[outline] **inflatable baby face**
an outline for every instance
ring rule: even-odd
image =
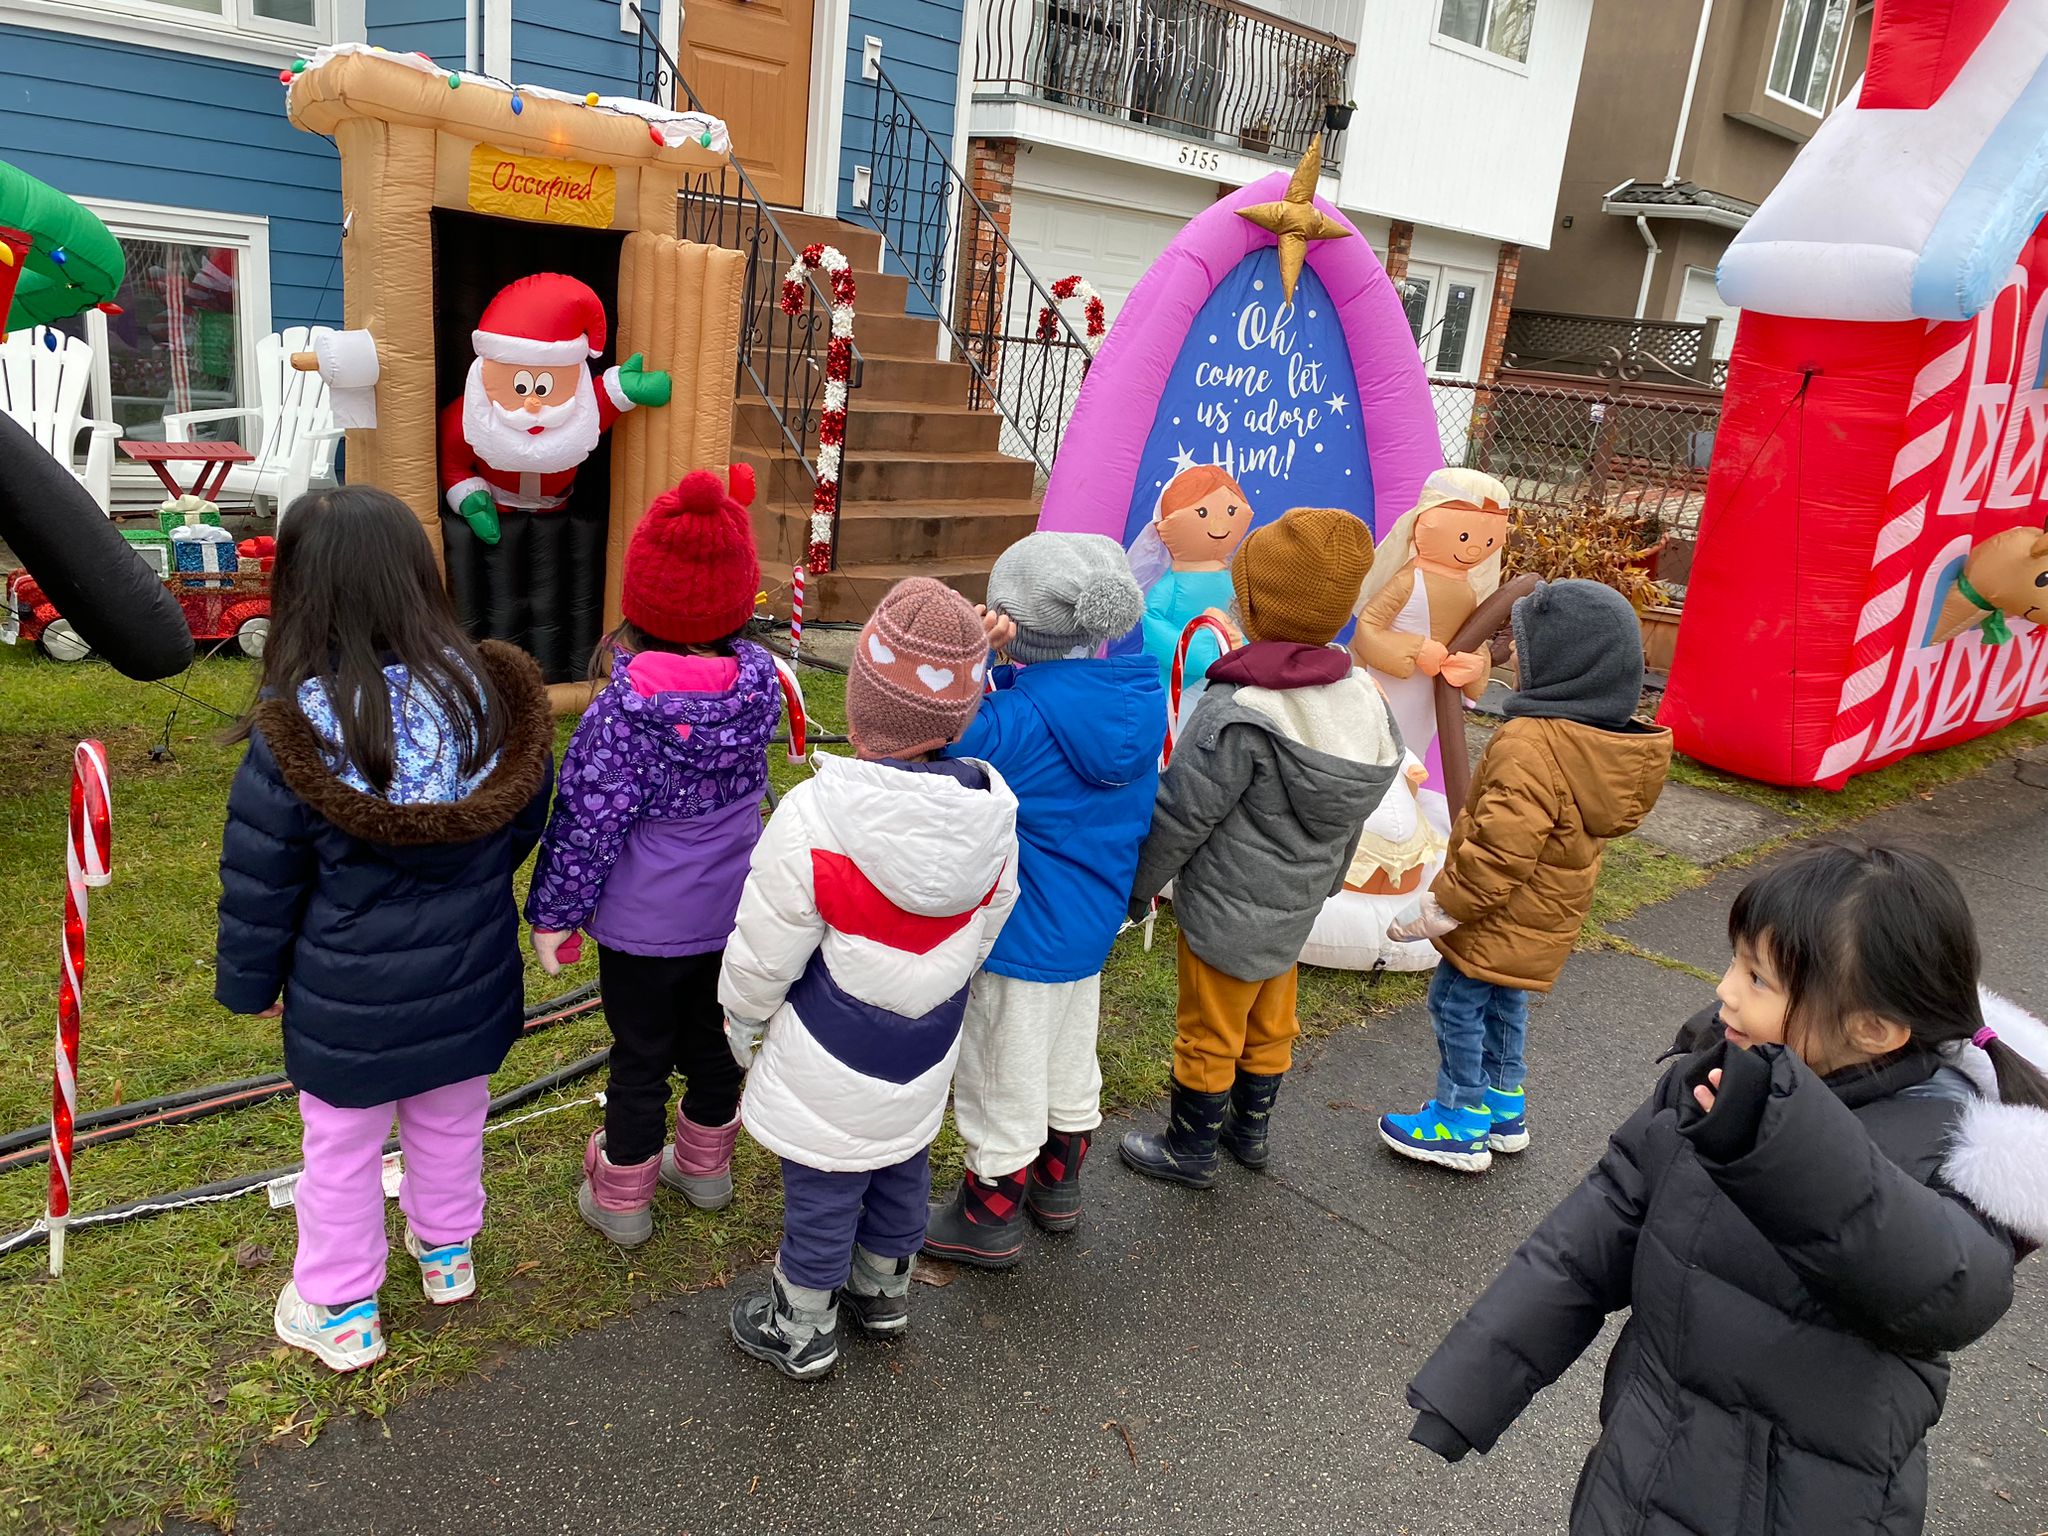
[[[1417,557],[1425,564],[1444,570],[1468,571],[1483,563],[1504,545],[1509,522],[1505,508],[1478,505],[1468,502],[1449,502],[1426,508],[1417,515],[1412,531]]]
[[[1227,568],[1251,526],[1253,512],[1241,487],[1217,466],[1197,466],[1178,475],[1163,492],[1155,528],[1173,566],[1177,571]]]
[[[2048,530],[2016,528],[1997,535],[1971,550],[1964,573],[1982,599],[2008,615],[2038,624],[2048,624]]]

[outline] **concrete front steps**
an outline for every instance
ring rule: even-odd
[[[826,219],[778,210],[774,215],[791,242],[834,244],[848,257],[857,277],[855,341],[864,359],[861,387],[851,392],[836,569],[806,578],[806,622],[861,622],[894,582],[916,574],[938,578],[978,603],[984,598],[988,571],[1001,551],[1034,529],[1038,511],[1034,464],[1000,452],[1000,420],[993,411],[968,408],[970,372],[964,363],[938,361],[939,324],[907,313],[908,281],[901,275],[880,273],[882,239],[876,232]],[[744,369],[735,375],[734,459],[754,467],[760,488],[752,516],[767,585],[783,582],[806,554],[813,482]],[[763,373],[772,376],[780,360],[770,355]],[[779,270],[767,292],[779,292]]]

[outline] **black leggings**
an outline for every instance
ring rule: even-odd
[[[727,1044],[717,990],[723,951],[676,957],[642,956],[599,946],[599,974],[606,1016],[613,1036],[605,1116],[607,1157],[617,1166],[643,1162],[657,1154],[668,1136],[667,1114],[671,1074],[680,1071],[686,1079],[682,1113],[697,1124],[716,1128],[730,1123],[737,1109],[744,1077]]]

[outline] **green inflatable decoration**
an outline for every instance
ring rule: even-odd
[[[0,331],[26,328],[64,319],[115,298],[124,279],[125,259],[119,243],[98,218],[68,196],[0,160],[0,316]]]

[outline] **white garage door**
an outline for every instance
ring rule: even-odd
[[[1180,230],[1194,210],[1187,214],[1161,213],[1022,189],[1013,193],[1010,241],[1039,280],[1047,285],[1070,274],[1080,274],[1096,287],[1112,322],[1128,293]]]

